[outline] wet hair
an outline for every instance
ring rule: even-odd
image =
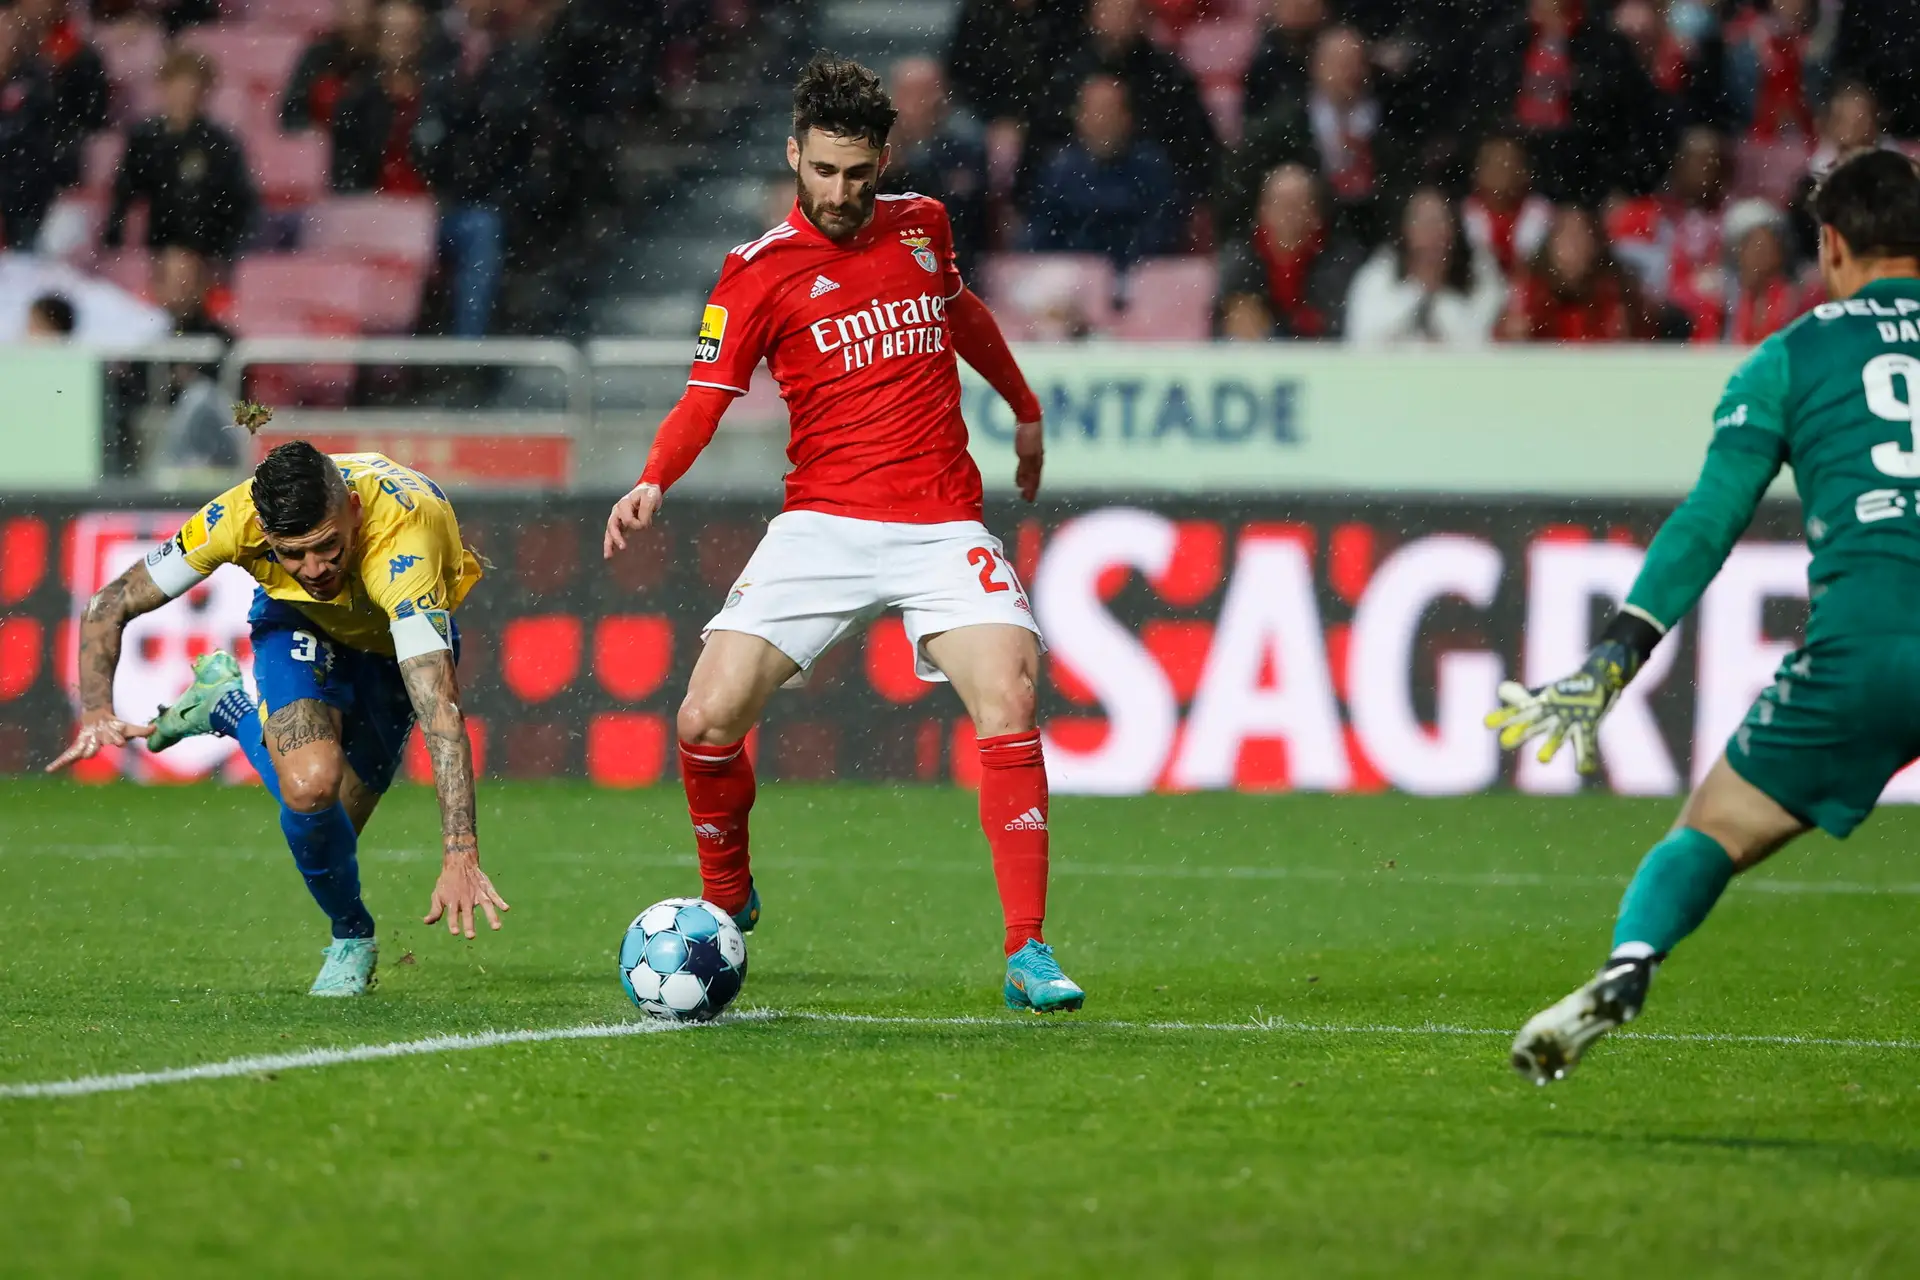
[[[1920,257],[1920,171],[1911,160],[1896,151],[1875,149],[1860,151],[1840,161],[1822,178],[1810,201],[1817,222],[1838,232],[1854,255],[1863,258]]]
[[[816,129],[842,137],[861,139],[876,147],[884,146],[898,115],[877,73],[859,63],[822,50],[806,64],[795,83],[793,98],[793,136],[802,139],[809,130]]]
[[[1407,274],[1407,249],[1405,224],[1412,205],[1423,196],[1430,194],[1439,196],[1445,205],[1452,229],[1452,241],[1445,283],[1447,289],[1463,295],[1470,294],[1473,288],[1474,250],[1466,231],[1458,204],[1438,185],[1426,184],[1415,188],[1400,202],[1396,216],[1390,225],[1386,240],[1394,255],[1396,276],[1404,280]]]
[[[76,325],[76,315],[73,303],[65,295],[50,293],[35,298],[30,305],[30,311],[40,317],[47,327],[60,334],[69,335],[74,332]]]
[[[250,490],[262,528],[269,534],[284,537],[301,537],[316,528],[346,499],[345,481],[333,460],[307,441],[297,440],[275,446],[256,467]]]
[[[156,79],[163,83],[181,76],[190,76],[196,79],[203,90],[210,89],[216,80],[216,72],[212,60],[197,50],[177,48],[165,56],[158,69]]]

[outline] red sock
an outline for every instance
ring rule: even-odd
[[[746,906],[751,886],[749,859],[749,814],[756,795],[755,775],[742,741],[722,746],[679,744],[682,777],[695,836],[705,899],[731,914]]]
[[[1005,916],[1005,953],[1011,955],[1030,939],[1043,940],[1042,926],[1045,913],[1049,859],[1047,819],[1049,796],[1040,735],[1036,729],[978,740],[982,770],[979,797],[981,823],[992,852],[994,870]]]

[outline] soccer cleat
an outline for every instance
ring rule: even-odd
[[[171,706],[161,708],[155,718],[153,732],[145,739],[148,751],[161,751],[188,737],[212,733],[211,713],[222,697],[236,689],[244,689],[242,674],[236,659],[225,651],[214,651],[196,659],[193,664],[194,681]]]
[[[325,950],[326,962],[310,988],[308,995],[324,997],[352,997],[365,994],[375,983],[375,972],[377,965],[377,944],[373,938],[336,939]]]
[[[1084,1002],[1085,992],[1062,972],[1049,945],[1030,938],[1018,951],[1008,957],[1004,995],[1007,1006],[1014,1010],[1027,1009],[1037,1014],[1080,1010]]]
[[[750,880],[749,896],[746,903],[739,912],[732,914],[731,918],[742,934],[752,933],[761,915],[761,904],[757,889]]]
[[[1586,1049],[1605,1033],[1637,1017],[1645,1000],[1656,960],[1649,958],[1611,962],[1592,980],[1527,1022],[1513,1044],[1511,1060],[1515,1070],[1538,1086],[1563,1078],[1576,1066]]]

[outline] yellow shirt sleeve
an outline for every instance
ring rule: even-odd
[[[420,506],[389,526],[368,548],[360,568],[367,597],[391,619],[396,657],[402,660],[451,647],[451,635],[449,581],[457,577],[463,551],[451,512],[443,506]]]
[[[238,561],[242,536],[239,532],[251,517],[251,498],[245,484],[225,492],[192,515],[174,536],[156,547],[147,557],[147,568],[156,585],[170,597],[176,597],[198,584],[222,564]]]

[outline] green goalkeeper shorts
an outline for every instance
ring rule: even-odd
[[[1920,754],[1920,635],[1853,635],[1818,639],[1788,656],[1726,746],[1731,768],[1799,819],[1843,839],[1872,811],[1889,780]]]

